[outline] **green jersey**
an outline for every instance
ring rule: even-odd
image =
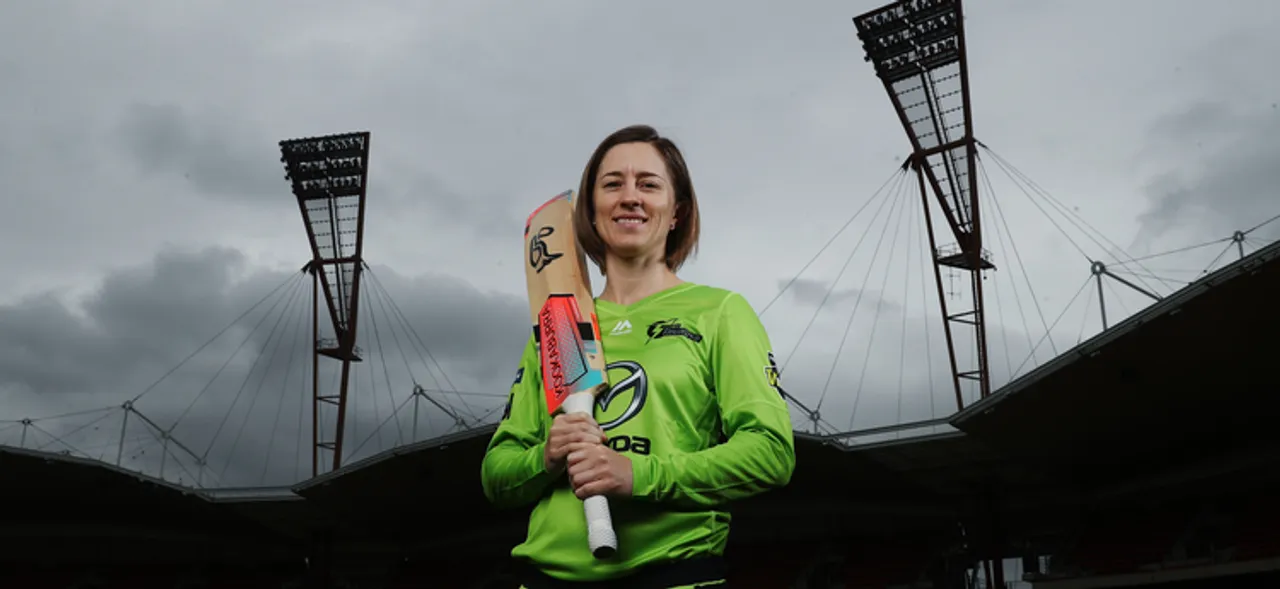
[[[594,406],[595,418],[607,434],[609,447],[629,458],[633,469],[633,495],[629,498],[610,497],[612,520],[618,536],[618,554],[610,560],[599,561],[589,552],[583,502],[574,495],[565,474],[553,476],[544,470],[544,445],[551,425],[542,388],[537,348],[531,336],[523,354],[504,417],[491,440],[482,467],[483,488],[490,501],[505,508],[534,504],[525,541],[513,549],[512,556],[529,562],[549,576],[574,581],[613,579],[646,564],[722,554],[728,537],[730,518],[726,504],[788,483],[794,467],[794,439],[788,408],[781,394],[770,341],[756,313],[739,293],[685,282],[628,306],[597,299],[597,310],[611,389]]]

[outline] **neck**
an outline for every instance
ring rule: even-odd
[[[677,285],[683,281],[660,260],[631,260],[608,256],[606,262],[605,286],[600,298],[622,305],[630,305],[651,295]]]

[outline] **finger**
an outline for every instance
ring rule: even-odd
[[[593,422],[577,422],[579,423],[565,424],[564,430],[569,431],[583,433],[593,435],[599,435],[603,434],[603,429]]]
[[[571,449],[566,453],[565,460],[568,466],[572,469],[577,469],[577,465],[581,463],[585,458],[585,451],[582,445],[575,445],[575,447]]]
[[[580,484],[607,475],[608,471],[608,466],[605,461],[588,453],[583,453],[576,461],[566,462],[566,470],[571,480],[576,484]]]
[[[556,419],[567,425],[572,425],[576,426],[581,425],[595,425],[595,422],[591,415],[586,413],[566,413],[561,415]]]
[[[599,441],[599,436],[588,428],[575,426],[575,427],[552,432],[548,437],[548,442],[565,443],[579,441]]]
[[[551,429],[552,433],[558,433],[575,431],[589,426],[593,423],[585,414],[559,414],[553,421]]]
[[[589,432],[582,432],[574,436],[574,441],[586,444],[599,445],[604,443],[602,436],[602,434]]]
[[[570,480],[575,486],[583,484],[600,477],[604,474],[606,470],[601,462],[588,456],[584,456],[569,465],[567,470]]]
[[[600,478],[599,474],[594,470],[587,470],[582,472],[573,473],[569,475],[571,484],[575,489],[582,486],[591,484],[599,478]]]
[[[567,443],[563,446],[571,453],[580,450],[584,450],[599,451],[606,447],[604,446],[596,440],[588,438],[589,439],[575,440]]]
[[[547,445],[547,454],[556,459],[562,459],[568,454],[568,444],[563,440],[550,440]]]
[[[567,462],[571,465],[577,465],[591,458],[594,450],[602,447],[594,442],[590,443],[576,442],[566,446],[567,451],[566,456]]]
[[[604,443],[608,441],[608,437],[603,430],[597,427],[590,427],[575,431],[573,435],[575,440],[588,441],[594,443]]]
[[[574,492],[579,499],[585,499],[592,496],[607,494],[612,487],[612,481],[604,479],[598,479],[575,487]]]
[[[599,435],[593,433],[589,430],[573,430],[553,433],[548,439],[548,444],[554,446],[561,446],[573,443],[593,443],[597,444],[601,443]]]

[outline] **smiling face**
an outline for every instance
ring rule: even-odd
[[[700,233],[700,218],[697,198],[684,157],[675,143],[647,125],[633,125],[618,130],[606,137],[592,153],[582,174],[579,186],[580,206],[575,207],[575,233],[587,256],[607,275],[608,258],[632,262],[663,262],[670,271],[676,271],[696,252]]]
[[[652,144],[641,142],[617,144],[609,149],[601,161],[593,188],[595,229],[611,255],[624,259],[638,259],[651,258],[660,261],[665,257],[667,238],[676,219],[676,200],[669,171],[661,155]]]

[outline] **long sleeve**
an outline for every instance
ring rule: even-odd
[[[539,361],[532,335],[524,350],[515,380],[510,389],[508,403],[503,416],[487,447],[481,469],[482,486],[487,499],[498,507],[518,507],[537,502],[554,477],[544,469],[544,449],[546,436],[545,403],[541,393]]]
[[[732,293],[722,302],[711,342],[710,359],[724,442],[701,451],[663,455],[630,455],[633,466],[633,497],[643,500],[713,506],[752,496],[789,483],[795,464],[794,436],[789,411],[782,394],[768,336],[756,313],[738,293]]]

